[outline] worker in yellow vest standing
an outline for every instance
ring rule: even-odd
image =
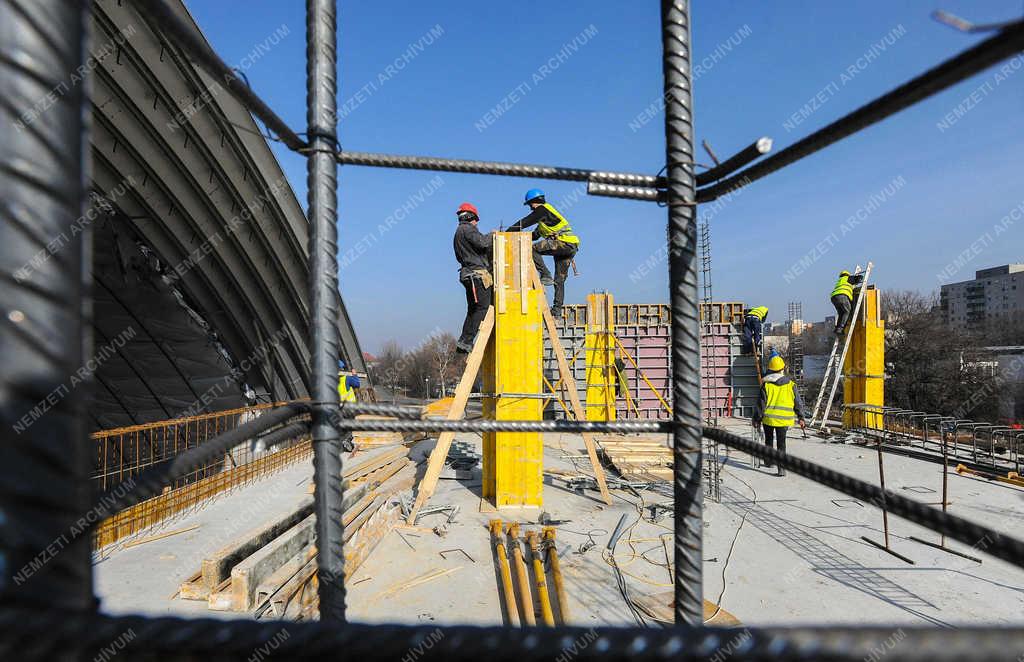
[[[547,286],[554,285],[554,295],[550,311],[556,320],[560,320],[564,298],[564,283],[568,276],[569,269],[580,245],[580,240],[574,233],[568,221],[555,207],[545,201],[544,192],[540,189],[530,189],[525,196],[524,204],[531,208],[531,212],[508,228],[508,232],[519,232],[536,225],[537,227],[533,232],[533,257],[542,285]],[[543,260],[544,255],[554,256],[555,273],[553,279]]]
[[[752,354],[760,350],[762,342],[762,326],[768,315],[768,308],[764,306],[750,308],[745,311],[744,320],[744,328],[743,345],[742,349],[744,354]]]
[[[361,387],[361,383],[357,375],[346,370],[346,365],[343,360],[339,360],[339,378],[338,387],[339,399],[342,404],[349,402],[353,403],[357,401],[356,390]]]
[[[836,310],[836,321],[835,332],[836,336],[842,336],[850,319],[855,286],[863,281],[863,274],[851,275],[849,271],[842,270],[830,295],[832,303]]]
[[[768,362],[768,372],[764,377],[759,400],[752,417],[755,423],[763,426],[766,446],[772,447],[774,439],[780,452],[786,453],[786,432],[796,421],[802,429],[806,427],[802,401],[794,381],[784,373],[785,363],[781,356],[775,355]],[[780,466],[777,471],[779,476],[785,475],[785,470]],[[770,468],[773,464],[768,462],[763,465]]]

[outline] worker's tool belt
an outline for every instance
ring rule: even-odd
[[[491,288],[493,284],[493,279],[491,273],[488,271],[483,269],[479,269],[473,271],[469,278],[475,277],[481,279],[482,287],[485,289]]]

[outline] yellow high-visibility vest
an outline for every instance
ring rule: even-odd
[[[763,306],[750,309],[747,314],[759,318],[762,322],[765,320],[768,313],[768,308]]]
[[[356,394],[354,389],[348,387],[346,378],[347,376],[343,374],[339,376],[338,390],[340,402],[357,402]]]
[[[849,276],[840,276],[830,296],[843,295],[848,296],[852,301],[853,293],[853,286],[848,281]]]
[[[538,230],[541,236],[546,238],[553,237],[561,241],[572,244],[579,244],[580,240],[573,232],[571,227],[567,220],[549,203],[543,203],[543,207],[553,214],[559,221],[556,225],[550,226],[542,222],[538,224]]]
[[[780,385],[766,380],[763,385],[766,391],[767,401],[762,424],[776,427],[791,427],[796,420],[795,409],[795,382],[789,380]]]

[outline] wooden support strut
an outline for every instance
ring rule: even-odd
[[[495,309],[491,306],[480,325],[474,345],[467,359],[466,367],[457,386],[447,420],[460,420],[463,416],[467,403],[482,362],[486,348],[494,329]],[[441,434],[429,457],[427,470],[420,484],[416,499],[407,519],[407,525],[414,525],[419,511],[434,492],[455,433],[446,431]]]
[[[568,393],[570,402],[577,420],[582,421],[587,419],[579,397],[576,385],[571,373],[560,339],[555,321],[550,311],[546,298],[542,298],[542,313],[551,344],[558,364],[561,377],[560,383],[564,384]],[[603,469],[598,459],[595,441],[593,435],[581,432],[602,498],[608,506],[612,504],[611,496],[608,490]],[[532,280],[535,288],[542,288],[539,277],[535,269],[531,269]]]

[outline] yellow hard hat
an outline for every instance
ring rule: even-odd
[[[850,276],[850,272],[846,270],[842,270],[839,274],[841,276]]]
[[[769,371],[775,372],[782,371],[785,367],[785,363],[781,356],[775,355],[770,359],[768,363],[768,367]]]

